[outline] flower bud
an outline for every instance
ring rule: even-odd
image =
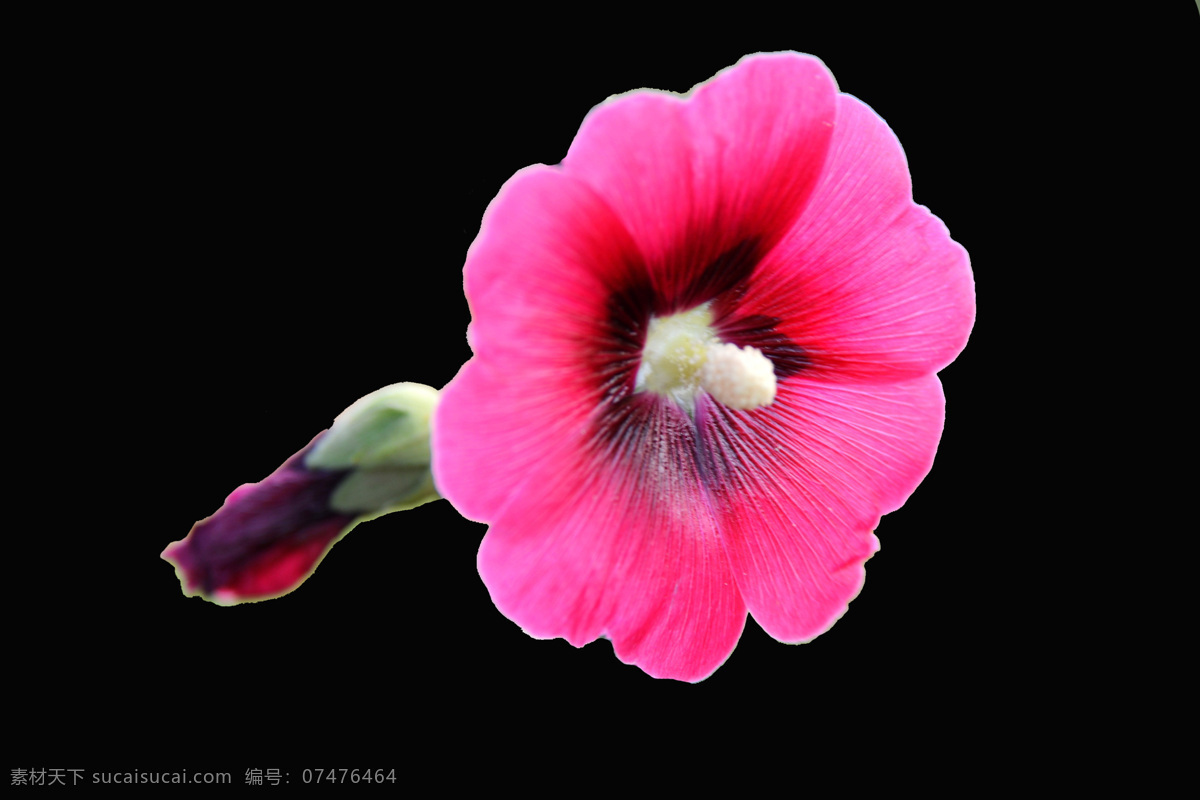
[[[378,390],[359,400],[338,416],[331,430],[321,434],[264,480],[235,489],[216,513],[194,525],[186,538],[168,546],[162,556],[174,565],[187,595],[199,595],[223,605],[265,599],[288,593],[305,581],[335,542],[361,522],[395,511],[409,509],[438,498],[430,473],[429,422],[439,394],[430,387],[403,382]]]

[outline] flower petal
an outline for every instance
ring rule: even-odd
[[[565,174],[585,180],[606,200],[641,249],[661,315],[697,305],[736,285],[788,229],[817,183],[834,121],[836,87],[820,60],[792,53],[750,56],[697,88],[689,98],[643,90],[615,98],[591,110],[562,164]]]
[[[351,521],[345,517],[326,519],[309,524],[301,531],[296,531],[293,536],[280,540],[268,553],[249,561],[238,571],[231,575],[229,581],[211,591],[213,599],[226,604],[276,597],[294,590],[310,576],[334,542],[345,532]]]
[[[334,512],[329,506],[329,498],[347,472],[306,469],[303,458],[326,433],[322,433],[260,483],[246,484],[233,491],[215,514],[195,524],[186,538],[167,547],[162,557],[174,564],[187,594],[198,594],[226,604],[277,596],[293,590],[309,576],[336,538],[350,526],[354,516]]]
[[[938,378],[932,374],[909,382],[870,387],[836,384],[799,377],[783,384],[773,406],[754,412],[731,411],[709,401],[697,407],[702,440],[713,454],[714,472],[722,489],[720,526],[733,573],[751,614],[769,634],[785,642],[808,641],[829,628],[858,593],[865,577],[863,564],[879,546],[873,532],[882,514],[900,507],[930,469],[943,426],[944,398]]]
[[[629,412],[639,417],[624,428],[634,439],[554,450],[531,472],[529,484],[495,517],[479,551],[479,571],[499,610],[536,638],[562,637],[578,647],[606,634],[623,662],[640,665],[650,675],[697,682],[712,673],[730,655],[743,629],[746,611],[732,580],[719,541],[713,512],[702,493],[693,458],[695,432],[689,420],[674,406],[658,398],[640,396],[628,404]]]
[[[596,409],[628,391],[636,368],[638,327],[645,321],[623,319],[619,309],[610,308],[615,286],[626,285],[638,259],[625,231],[600,199],[585,185],[545,166],[523,170],[507,182],[486,213],[480,235],[469,250],[464,281],[473,316],[469,336],[475,356],[445,389],[433,424],[433,468],[439,491],[470,519],[489,520],[520,489],[546,450],[577,446],[595,428],[590,419]],[[481,463],[504,468],[480,469]]]
[[[974,287],[966,250],[951,240],[945,226],[925,208],[913,202],[907,165],[899,142],[883,120],[857,99],[842,94],[837,101],[837,123],[822,180],[796,227],[758,269],[734,307],[721,307],[719,324],[736,331],[739,318],[756,315],[778,320],[775,330],[802,348],[809,369],[842,380],[903,380],[940,370],[963,349],[975,317]]]

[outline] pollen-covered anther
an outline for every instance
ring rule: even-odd
[[[776,380],[772,363],[757,349],[748,345],[740,349],[735,344],[714,342],[707,346],[706,359],[701,371],[701,388],[719,402],[732,408],[747,410],[759,408],[773,403],[776,392]]]

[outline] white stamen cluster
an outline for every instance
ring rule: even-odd
[[[733,343],[711,343],[706,350],[707,358],[701,370],[700,386],[719,402],[732,408],[747,410],[763,407],[773,402],[776,392],[776,380],[772,363],[757,349],[748,345],[740,349]]]
[[[773,365],[760,351],[750,346],[739,349],[735,344],[719,342],[713,329],[710,303],[685,312],[651,320],[635,385],[635,391],[650,391],[670,398],[690,413],[694,410],[696,392],[703,390],[719,402],[732,408],[747,410],[769,405],[775,398],[776,386]]]

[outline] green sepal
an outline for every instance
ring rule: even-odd
[[[311,469],[341,469],[356,468],[370,470],[382,468],[428,467],[430,460],[429,434],[430,420],[438,399],[438,391],[425,385],[413,383],[397,383],[368,394],[339,414],[330,430],[313,448],[306,457],[305,464]]]
[[[348,514],[377,514],[408,509],[440,497],[434,488],[431,472],[427,466],[381,469],[362,469],[351,472],[338,486],[330,498],[329,505],[335,511]]]

